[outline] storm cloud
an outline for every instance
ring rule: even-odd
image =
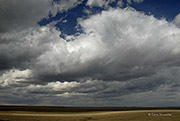
[[[34,1],[27,1],[11,2],[7,0],[2,0],[0,6],[0,18],[0,26],[0,92],[1,104],[15,104],[50,105],[69,105],[84,106],[127,105],[159,106],[179,105],[180,95],[178,94],[180,85],[179,81],[180,75],[179,59],[180,55],[180,30],[178,27],[178,15],[173,22],[169,22],[164,19],[158,19],[151,15],[146,15],[142,12],[139,12],[130,7],[122,8],[113,8],[109,7],[101,12],[90,16],[86,18],[82,18],[77,21],[83,32],[78,35],[65,35],[70,41],[60,37],[61,31],[56,29],[50,24],[43,26],[38,26],[37,22],[41,20],[43,17],[47,17],[50,10],[54,15],[58,11],[65,11],[74,7],[81,3],[81,1],[70,2],[60,1],[54,2],[47,0],[42,2],[42,0]],[[143,2],[142,0],[134,1],[135,2]],[[36,8],[30,11],[31,7]],[[86,5],[90,5],[89,0]],[[38,6],[43,3],[40,7],[33,7]]]

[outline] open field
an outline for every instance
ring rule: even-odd
[[[50,108],[54,109],[54,111],[50,110],[51,111],[46,110],[46,111],[32,111],[32,109],[34,110],[39,108],[35,108],[26,109],[26,111],[21,110],[17,107],[15,108],[18,108],[17,111],[11,109],[5,110],[3,111],[1,106],[0,109],[0,121],[180,121],[180,110],[178,109],[164,109],[166,108],[157,109],[145,108],[144,110],[137,108],[133,108],[131,111],[129,108],[126,110],[121,108],[120,107],[118,111],[116,107],[114,112],[113,108],[104,108],[104,112],[101,107],[99,111],[98,108],[70,108],[68,113],[68,109],[64,107],[62,108],[58,108],[58,110],[56,106],[56,110],[52,107]],[[40,107],[39,110],[41,110],[41,108]],[[65,111],[62,110],[64,109]]]

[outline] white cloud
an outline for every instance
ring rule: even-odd
[[[133,0],[134,2],[139,3],[143,2],[145,0]]]
[[[47,86],[50,87],[55,91],[67,89],[75,87],[80,83],[76,82],[60,82],[56,81],[58,82],[53,83],[55,82],[48,83]]]
[[[132,1],[131,0],[127,0],[127,1],[130,5]]]
[[[8,60],[12,60],[9,64],[15,65],[26,64],[26,68],[31,68],[36,78],[42,77],[46,75],[47,77],[58,76],[52,80],[47,81],[53,81],[61,79],[79,79],[88,77],[93,78],[103,79],[107,77],[117,79],[121,77],[120,73],[125,72],[129,72],[137,73],[132,69],[135,67],[143,67],[142,71],[147,69],[150,65],[161,65],[161,62],[168,63],[175,62],[172,60],[177,60],[180,51],[179,47],[180,29],[163,20],[158,20],[152,16],[148,16],[134,10],[126,8],[127,9],[120,9],[104,11],[85,20],[80,20],[79,23],[82,27],[85,33],[75,37],[73,41],[67,42],[63,39],[59,37],[60,32],[50,27],[42,27],[38,29],[28,29],[18,33],[14,32],[3,34],[0,39],[5,40],[1,46],[1,50],[0,54],[4,56]],[[7,61],[5,59],[1,64]]]
[[[108,4],[115,2],[117,0],[88,0],[87,3],[88,6],[92,7],[96,6],[99,7],[108,7]],[[122,0],[118,1],[118,3],[119,5],[123,3],[122,2]],[[120,3],[120,2],[121,2],[121,3]]]
[[[83,96],[87,94],[79,93],[70,93],[66,92],[62,94],[58,94],[55,96],[66,97],[79,96]]]
[[[173,22],[174,24],[180,27],[180,13],[174,18]]]
[[[117,5],[121,7],[123,7],[124,3],[123,0],[118,0]]]
[[[88,6],[92,7],[96,6],[97,7],[108,7],[108,5],[114,2],[116,2],[116,0],[88,0],[87,3]],[[132,2],[132,1],[136,3],[140,3],[144,1],[145,0],[126,0],[130,5]],[[118,6],[122,7],[124,3],[123,0],[118,0],[117,3]]]
[[[27,82],[28,80],[28,79],[33,77],[31,70],[28,69],[24,70],[20,71],[22,70],[13,69],[8,71],[7,71],[0,76],[0,86],[4,87],[6,86],[10,86],[14,84],[16,85],[20,84],[18,85],[24,85],[20,83]]]
[[[132,1],[136,3],[141,3],[145,0],[127,0],[127,1],[130,5],[132,2]]]
[[[55,11],[51,10],[53,11],[51,12],[55,14],[58,10],[60,12],[69,10],[69,9],[73,8],[79,4],[82,3],[83,0],[59,0],[61,1],[57,1],[57,2],[53,4],[54,10]]]
[[[75,74],[90,76],[98,76],[113,75],[128,71],[134,67],[140,65],[145,67],[150,64],[153,65],[159,64],[162,62],[168,63],[172,60],[177,59],[177,57],[180,53],[180,46],[179,42],[180,34],[180,30],[176,27],[170,24],[164,20],[158,20],[152,16],[148,16],[131,9],[121,9],[104,11],[100,14],[95,15],[86,20],[78,21],[83,28],[86,34],[82,34],[75,39],[74,41],[66,42],[63,40],[56,41],[57,43],[50,44],[50,50],[38,57],[38,61],[35,65],[36,73],[47,74],[62,75],[58,78],[65,77],[70,77]]]
[[[88,0],[87,3],[87,5],[92,6],[97,6],[101,7],[105,5],[106,5],[106,0]]]
[[[67,81],[63,82],[57,81],[55,82],[51,82],[43,85],[39,84],[33,84],[27,85],[25,90],[27,90],[27,92],[44,92],[48,93],[49,92],[55,95],[58,94],[58,95],[60,94],[67,93],[71,93],[73,89],[74,88],[75,88],[81,84],[78,82],[65,82]]]

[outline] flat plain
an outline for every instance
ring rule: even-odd
[[[92,108],[88,107],[84,108],[73,107],[75,108],[57,107],[28,107],[24,106],[18,107],[10,107],[2,106],[4,107],[0,107],[0,121],[180,121],[180,112],[179,108],[138,108],[133,107],[133,108],[126,107],[112,108],[114,107],[102,108],[103,107]]]

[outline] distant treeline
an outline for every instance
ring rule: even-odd
[[[100,111],[120,111],[137,110],[157,110],[161,109],[162,110],[173,109],[180,110],[180,107],[66,107],[50,106],[0,106],[0,111],[24,111],[41,112],[83,112]]]

